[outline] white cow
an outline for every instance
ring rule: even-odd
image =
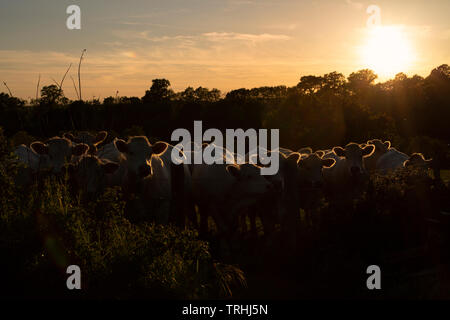
[[[409,157],[408,155],[395,149],[395,148],[391,147],[388,151],[379,158],[376,164],[376,168],[380,173],[385,174],[389,172],[403,167],[403,163],[410,158]]]
[[[87,153],[89,146],[83,143],[75,144],[67,138],[53,137],[48,140],[44,143],[39,141],[33,142],[31,145],[31,149],[35,152],[40,155],[48,156],[48,167],[51,168],[53,173],[57,174],[61,173],[62,169],[66,163],[70,163],[73,156],[81,156]]]
[[[279,152],[279,170],[276,175],[266,177],[274,186],[275,192],[266,197],[258,204],[259,208],[256,212],[260,212],[260,216],[264,227],[265,232],[273,230],[273,222],[279,222],[285,225],[291,224],[293,227],[300,208],[309,209],[318,195],[323,184],[323,168],[330,168],[335,164],[335,159],[322,159],[319,154],[314,153],[308,154],[301,154],[293,151],[289,156],[285,156],[282,152]],[[247,158],[252,159],[255,155],[255,153]]]
[[[116,146],[116,142],[119,138],[115,138],[113,141],[99,148],[96,155],[101,159],[119,163],[125,160],[125,156],[118,150]]]
[[[373,145],[375,148],[374,152],[369,156],[364,158],[364,164],[366,169],[371,172],[376,170],[377,168],[377,162],[381,156],[383,156],[390,149],[391,145],[390,141],[386,141],[384,142],[379,139],[374,139],[367,141],[367,144]]]
[[[96,155],[97,151],[97,147],[105,140],[108,134],[106,131],[101,131],[95,135],[92,134],[88,132],[81,132],[79,133],[75,136],[70,133],[66,133],[62,136],[76,143],[83,143],[88,145],[89,147],[88,154],[95,155]]]
[[[281,148],[276,149],[276,151],[280,151],[279,152],[287,157],[295,151],[293,151],[287,148],[279,147]]]
[[[42,155],[38,154],[28,147],[22,144],[17,147],[14,152],[18,159],[18,163],[25,165],[23,166],[19,166],[17,173],[14,179],[17,186],[25,187],[30,186],[35,176],[50,168],[49,158],[48,155]]]
[[[297,151],[298,153],[308,155],[313,153],[313,151],[311,147],[304,147],[302,148]]]
[[[206,164],[198,165],[193,173],[192,179],[193,193],[194,199],[200,210],[201,218],[201,223],[200,232],[204,235],[207,231],[207,224],[208,214],[213,217],[220,232],[229,234],[235,231],[237,224],[238,216],[244,209],[249,207],[254,204],[266,194],[272,190],[272,185],[265,177],[261,175],[260,167],[249,163],[240,165],[232,164],[214,164],[208,165]]]
[[[391,148],[382,156],[381,156],[377,162],[377,169],[380,173],[385,174],[396,170],[404,167],[409,168],[414,168],[418,169],[425,170],[432,167],[433,159],[425,159],[421,153],[414,153],[410,156],[395,149],[396,148]]]
[[[35,152],[35,151],[23,144],[17,147],[14,152],[20,162],[24,164],[29,168],[36,172],[40,170],[49,168],[49,157],[47,154],[41,155]]]
[[[158,142],[152,145],[145,136],[129,137],[128,143],[120,139],[115,140],[114,143],[118,151],[122,153],[121,164],[126,167],[126,188],[137,193],[141,198],[137,204],[141,211],[152,212],[156,221],[160,223],[167,223],[170,218],[176,219],[185,214],[175,211],[187,209],[191,191],[191,176],[188,164],[176,164],[172,162],[172,151],[175,147],[163,142]],[[187,214],[191,215],[193,208],[188,208],[192,210]]]
[[[345,149],[340,147],[334,147],[333,152],[325,155],[324,158],[332,158],[337,162],[332,168],[325,168],[323,173],[327,191],[336,196],[362,191],[361,187],[368,178],[367,173],[364,166],[363,159],[371,155],[374,151],[375,147],[372,145],[367,145],[363,147],[356,143],[350,143],[346,145]]]
[[[299,218],[299,212],[300,208],[304,209],[310,223],[312,220],[312,211],[317,208],[319,199],[322,194],[322,187],[324,183],[324,170],[328,170],[334,166],[336,161],[330,158],[323,159],[318,153],[305,154],[293,153],[282,162],[281,169],[285,178],[286,194],[284,202],[286,207],[283,222],[283,228],[290,231],[296,224]]]
[[[70,164],[68,168],[70,179],[76,189],[82,191],[84,196],[90,199],[97,195],[102,193],[105,189],[105,188],[120,185],[124,178],[125,171],[123,165],[121,168],[120,164],[106,160],[102,160],[93,155],[83,155],[76,164]]]
[[[427,170],[432,167],[433,159],[425,159],[425,157],[420,153],[413,153],[410,158],[403,163],[403,166],[407,168],[415,168],[423,170]]]

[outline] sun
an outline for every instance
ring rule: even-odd
[[[371,69],[378,74],[380,78],[390,78],[401,72],[407,72],[411,66],[414,60],[414,53],[410,42],[409,41],[402,28],[397,26],[377,26],[368,30],[367,39],[361,51],[362,64],[367,68]]]

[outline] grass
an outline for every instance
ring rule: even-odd
[[[43,175],[24,191],[14,184],[14,175],[18,168],[11,164],[7,141],[0,136],[0,248],[0,273],[7,275],[2,284],[2,297],[74,297],[65,287],[67,265],[78,264],[82,272],[82,291],[74,294],[84,298],[112,298],[116,299],[145,298],[211,299],[218,298],[303,298],[344,297],[353,298],[370,297],[361,283],[365,283],[364,269],[370,264],[379,263],[386,275],[382,297],[449,297],[444,293],[450,284],[439,280],[449,276],[444,271],[449,266],[448,231],[443,220],[432,231],[425,219],[440,220],[439,214],[448,203],[448,185],[436,187],[428,177],[417,177],[414,172],[404,171],[386,176],[372,176],[370,189],[358,198],[338,205],[324,200],[311,222],[306,224],[304,209],[299,212],[291,235],[277,227],[269,240],[265,237],[260,218],[256,219],[257,237],[241,234],[226,255],[214,233],[208,240],[199,238],[196,230],[181,230],[171,225],[163,226],[147,221],[132,223],[128,218],[124,198],[119,187],[108,189],[94,201],[84,202],[72,190],[67,180]],[[389,262],[385,256],[404,258],[406,252],[416,248],[427,248],[405,263]],[[442,171],[442,177],[448,182],[450,171]],[[409,286],[410,279],[417,279],[420,283]],[[210,230],[215,231],[214,221],[210,218]],[[426,286],[436,288],[435,292],[427,292]],[[429,275],[423,271],[437,269]],[[288,242],[295,237],[296,245]],[[246,217],[247,230],[250,222]]]
[[[441,178],[444,182],[448,184],[450,181],[450,170],[441,170]]]
[[[49,177],[39,179],[25,191],[15,186],[11,171],[3,170],[7,161],[1,161],[0,166],[0,182],[5,187],[0,194],[0,256],[4,257],[0,271],[9,275],[3,284],[2,296],[41,297],[71,297],[65,286],[67,266],[74,264],[80,266],[82,273],[82,290],[79,295],[86,298],[171,298],[188,299],[222,297],[232,296],[233,287],[245,285],[245,277],[238,267],[214,261],[208,243],[199,239],[196,230],[181,230],[172,226],[157,225],[149,221],[133,224],[126,217],[124,202],[119,188],[108,189],[97,200],[83,204],[79,198],[73,195],[66,180]]]

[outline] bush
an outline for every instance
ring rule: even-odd
[[[210,298],[230,295],[232,283],[237,279],[245,281],[240,270],[231,266],[219,268],[212,258],[207,242],[199,240],[196,231],[178,229],[169,225],[159,225],[147,223],[133,224],[124,215],[125,204],[119,188],[111,188],[93,202],[81,203],[81,196],[73,196],[66,179],[47,176],[37,177],[26,192],[15,185],[13,173],[20,169],[11,156],[3,154],[0,165],[0,255],[4,257],[0,272],[8,276],[2,292],[9,296],[44,297],[69,297],[74,293],[66,289],[66,268],[73,263],[81,268],[83,290],[76,293],[79,297],[94,298]],[[0,135],[0,145],[5,142]]]

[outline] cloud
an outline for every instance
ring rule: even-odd
[[[153,36],[151,35],[151,31],[143,31],[139,32],[129,31],[119,31],[115,34],[122,38],[130,39],[131,38],[145,40],[153,42],[180,42],[178,43],[188,42],[192,44],[204,41],[220,42],[243,41],[255,43],[256,42],[261,42],[285,40],[291,40],[290,36],[282,34],[272,34],[266,33],[256,34],[229,32],[210,32],[194,35],[175,35]]]
[[[265,28],[272,29],[283,30],[287,30],[291,31],[296,29],[299,26],[295,23],[291,23],[289,24],[268,25],[264,25]]]
[[[248,34],[244,33],[224,32],[212,32],[208,33],[204,33],[201,35],[205,37],[211,41],[225,41],[236,40],[243,41],[258,42],[278,40],[288,40],[292,37],[286,35],[278,34],[270,34],[266,33],[260,34]]]
[[[151,31],[121,30],[114,32],[115,36],[96,50],[88,48],[82,67],[82,85],[85,98],[90,98],[94,95],[104,97],[115,94],[118,89],[121,95],[142,96],[151,83],[152,79],[164,77],[170,80],[175,90],[181,90],[189,86],[203,86],[216,87],[224,91],[240,87],[253,87],[262,85],[295,84],[300,74],[321,74],[336,70],[346,73],[354,70],[354,48],[343,45],[332,50],[321,47],[314,43],[299,41],[293,36],[275,33],[243,33],[214,31],[195,34],[178,34],[156,35]],[[35,94],[38,75],[42,75],[41,86],[51,84],[53,78],[59,81],[70,63],[74,64],[64,84],[64,90],[68,97],[75,98],[76,94],[70,79],[70,75],[77,79],[76,73],[80,52],[0,50],[0,81],[6,81],[15,95],[26,98]],[[428,39],[435,37],[449,38],[450,33],[448,29],[436,30],[428,26],[404,26],[406,35]],[[363,38],[366,30],[362,28],[356,30],[359,38]],[[428,62],[437,60],[425,57]],[[348,45],[354,44],[349,40]]]

